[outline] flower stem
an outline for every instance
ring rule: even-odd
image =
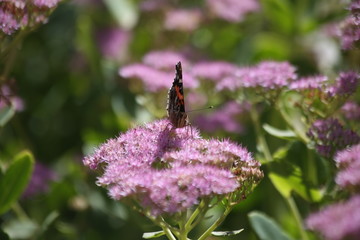
[[[163,230],[169,240],[176,240],[175,236],[173,234],[169,228],[163,227],[162,228]]]
[[[301,238],[303,240],[309,240],[309,239],[303,227],[302,223],[302,219],[297,208],[295,203],[292,197],[290,196],[284,199],[286,200],[286,201],[289,206],[292,213],[295,219],[297,225],[300,232]]]
[[[5,82],[7,79],[13,67],[16,57],[18,51],[18,47],[21,45],[22,41],[23,38],[28,34],[28,30],[23,30],[18,34],[12,42],[12,43],[8,45],[6,49],[1,53],[0,58],[0,62],[4,63],[3,71],[1,74],[0,79],[0,83]]]
[[[186,227],[186,224],[187,214],[185,210],[181,215],[181,219],[179,223],[179,240],[187,240],[187,235],[189,231],[188,230]]]
[[[250,110],[250,115],[253,123],[254,123],[256,135],[257,135],[257,139],[259,148],[264,155],[267,162],[268,161],[272,161],[273,159],[271,154],[267,143],[260,124],[258,112],[256,111],[255,106],[252,106]]]
[[[19,204],[20,203],[16,202],[12,205],[12,209],[16,214],[19,218],[19,219],[24,220],[30,220],[30,219],[22,208]]]
[[[207,229],[198,239],[199,240],[205,240],[220,224],[224,221],[227,216],[231,211],[233,208],[233,206],[226,206],[226,208],[223,214]]]
[[[199,205],[196,209],[192,214],[185,225],[185,228],[189,230],[187,231],[190,231],[202,220],[204,216],[207,211],[209,203],[207,199],[205,200],[203,199],[199,204]]]
[[[177,240],[175,236],[173,235],[179,236],[179,232],[178,229],[172,227],[162,218],[152,216],[149,211],[142,211],[142,210],[138,208],[133,208],[143,214],[147,217],[156,225],[162,228],[162,229],[169,240]]]
[[[268,161],[272,161],[273,159],[266,141],[261,128],[258,114],[256,110],[253,106],[250,110],[250,114],[253,122],[255,126],[255,130],[258,137],[258,144],[260,145],[260,149],[262,150],[265,157]],[[304,240],[308,240],[306,233],[303,228],[302,224],[302,220],[300,216],[299,212],[295,203],[291,196],[287,198],[285,198],[285,200],[288,204],[297,224],[301,235],[301,239]]]

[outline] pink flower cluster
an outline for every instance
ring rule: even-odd
[[[56,7],[60,0],[0,0],[0,29],[4,34],[10,35],[21,28],[29,26],[31,27],[37,24],[47,22],[47,18],[51,10]]]
[[[360,191],[360,143],[337,153],[335,157],[335,161],[339,169],[339,171],[336,177],[336,183],[343,188],[346,188],[350,190],[356,191]]]
[[[332,157],[336,151],[344,149],[346,147],[360,142],[360,136],[355,132],[349,129],[345,129],[338,120],[333,118],[322,120],[318,120],[314,122],[306,134],[315,142],[315,147],[319,154],[325,157]]]
[[[356,240],[360,238],[360,197],[359,193],[360,187],[360,143],[338,152],[335,156],[335,161],[339,171],[338,171],[335,181],[343,189],[349,190],[354,195],[344,202],[336,203],[328,206],[318,212],[312,214],[307,218],[306,223],[309,228],[318,232],[326,239],[333,240],[340,240],[345,239],[352,240]]]
[[[331,240],[341,240],[345,239],[350,240],[358,240],[360,237],[360,195],[351,197],[348,201],[335,204],[328,206],[320,211],[316,213],[311,215],[307,218],[306,223],[309,229],[319,231],[324,238],[324,239]]]
[[[98,177],[97,184],[107,188],[110,196],[116,200],[129,199],[136,201],[145,210],[150,210],[153,215],[167,213],[171,214],[185,210],[199,203],[199,199],[220,196],[241,190],[240,194],[245,197],[252,190],[251,186],[257,183],[263,176],[259,162],[255,161],[246,149],[230,141],[208,140],[202,139],[196,129],[189,126],[181,129],[173,129],[168,120],[160,120],[130,130],[116,138],[108,141],[96,149],[95,153],[84,158],[83,163],[93,169],[100,168],[104,170],[103,176]]]
[[[164,28],[168,30],[173,30],[189,32],[197,29],[200,24],[203,20],[205,21],[211,18],[218,18],[230,22],[241,22],[250,13],[257,12],[261,9],[258,0],[244,0],[240,1],[236,0],[223,0],[219,1],[215,0],[205,0],[205,12],[199,8],[184,8],[180,9],[173,7],[169,1],[157,0],[149,0],[141,2],[140,9],[146,12],[157,11],[164,14]]]
[[[119,76],[126,78],[131,78],[140,79],[144,86],[147,91],[154,92],[158,91],[162,89],[169,89],[171,82],[174,77],[174,63],[181,61],[184,68],[188,68],[189,64],[188,60],[185,57],[178,53],[170,51],[154,51],[144,56],[142,63],[138,63],[129,65],[122,67],[119,71]],[[184,79],[186,79],[186,88],[196,88],[198,85],[198,81],[190,74],[186,71],[184,71],[183,74]]]
[[[359,0],[356,0],[352,1],[349,7],[350,12],[350,16],[341,23],[339,27],[338,34],[341,40],[341,42],[343,49],[348,50],[352,48],[356,45],[358,45],[360,38],[360,2]]]

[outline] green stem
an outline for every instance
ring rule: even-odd
[[[143,214],[147,217],[156,225],[162,228],[162,229],[169,240],[176,240],[176,238],[174,235],[178,236],[179,234],[179,233],[178,229],[175,228],[170,226],[163,218],[157,218],[153,216],[147,211],[142,211],[142,210],[138,208],[133,208]]]
[[[181,218],[179,224],[179,240],[187,240],[187,235],[189,231],[188,230],[186,227],[186,224],[187,214],[185,210],[181,215]]]
[[[317,185],[317,178],[316,169],[317,167],[316,162],[314,158],[314,156],[311,151],[308,150],[307,153],[306,172],[306,177],[312,184]]]
[[[284,199],[286,200],[286,201],[289,206],[292,213],[295,219],[295,221],[297,225],[300,232],[301,238],[303,240],[309,240],[309,239],[303,227],[302,223],[302,219],[300,215],[296,205],[292,197],[290,196]]]
[[[22,208],[19,204],[20,203],[16,202],[12,205],[12,210],[15,212],[19,219],[24,220],[30,220],[30,219]]]
[[[258,139],[260,147],[264,154],[265,158],[269,161],[273,160],[273,159],[266,141],[261,128],[258,114],[256,110],[253,106],[250,111],[250,114],[253,121],[255,125],[256,134],[258,135]],[[299,213],[296,205],[291,196],[290,198],[285,198],[285,200],[288,204],[295,219],[299,229],[302,239],[303,240],[308,240],[306,233],[303,228],[302,224],[302,220]]]
[[[4,67],[1,74],[0,79],[0,83],[6,81],[13,67],[16,57],[18,49],[21,43],[23,38],[27,35],[28,31],[27,30],[23,30],[18,34],[9,46],[7,46],[6,50],[2,53],[1,54],[0,58],[0,62],[4,62]]]
[[[201,211],[202,205],[204,204],[203,201],[204,200],[202,200],[199,205],[191,215],[190,217],[187,221],[185,225],[185,228],[188,229],[189,229],[196,218]]]
[[[204,206],[206,207],[202,208],[200,214],[196,219],[191,225],[189,229],[191,230],[202,221],[205,215],[209,208],[209,206]]]
[[[264,155],[266,160],[268,161],[272,161],[273,159],[271,154],[262,129],[260,124],[258,112],[256,111],[255,106],[252,106],[250,110],[250,115],[255,127],[255,131],[257,136],[258,145],[260,150]]]
[[[163,230],[165,234],[169,240],[176,240],[175,236],[173,234],[169,228],[164,228],[162,227]]]
[[[204,240],[220,225],[225,219],[229,213],[230,213],[233,208],[233,206],[226,206],[226,208],[223,214],[201,235],[198,239],[199,240]]]
[[[202,220],[207,210],[209,204],[208,200],[202,200],[199,204],[199,205],[195,210],[187,221],[185,225],[185,227],[188,231],[189,232]]]

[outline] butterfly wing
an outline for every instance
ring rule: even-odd
[[[174,126],[176,128],[181,128],[186,126],[189,125],[188,117],[185,111],[185,107],[183,87],[182,73],[182,69],[181,62],[178,62],[175,67],[175,77],[172,86],[169,91],[168,95],[168,99],[167,110],[170,121]]]

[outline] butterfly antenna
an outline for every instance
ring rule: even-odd
[[[214,108],[214,106],[207,106],[209,107],[199,109],[189,110],[191,111],[186,111],[186,113],[197,111],[206,110]]]

